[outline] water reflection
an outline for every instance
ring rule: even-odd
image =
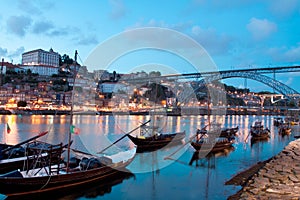
[[[231,147],[224,149],[217,152],[212,152],[208,153],[203,159],[203,156],[201,156],[199,151],[195,151],[193,154],[189,163],[190,166],[201,167],[205,167],[216,168],[214,167],[216,166],[215,159],[221,157],[225,157],[229,155],[229,154],[235,150],[235,148],[234,147]]]
[[[251,148],[257,148],[264,145],[262,144],[265,143],[269,142],[270,139],[269,138],[259,139],[260,140],[256,139],[252,139],[251,137]]]
[[[95,181],[90,184],[86,184],[76,188],[77,189],[69,189],[59,190],[59,193],[42,194],[36,193],[25,199],[54,199],[61,200],[88,199],[95,199],[103,196],[112,193],[114,187],[116,187],[124,182],[129,180],[131,179],[135,179],[135,175],[129,171],[116,171],[116,173],[108,179],[104,179],[104,180],[100,182]],[[7,200],[12,199],[16,199],[13,197],[8,197]],[[112,199],[118,199],[118,195],[114,195],[116,196]]]
[[[67,196],[66,199],[72,199],[76,198],[85,199],[92,198],[111,199],[117,199],[121,197],[125,199],[164,199],[168,198],[183,199],[224,199],[234,193],[239,189],[228,186],[224,186],[224,182],[232,177],[239,172],[246,169],[259,161],[268,159],[281,151],[296,136],[300,134],[300,126],[293,126],[291,135],[282,137],[278,132],[278,128],[273,126],[273,120],[275,116],[262,116],[234,115],[228,116],[210,117],[222,123],[222,127],[233,127],[240,126],[233,149],[215,154],[211,154],[206,157],[198,159],[192,146],[187,142],[191,136],[195,134],[197,128],[202,127],[208,122],[208,116],[164,116],[163,132],[171,132],[186,131],[185,144],[177,146],[170,147],[149,153],[138,153],[135,158],[128,168],[131,172],[135,174],[135,178],[130,178],[113,186],[113,190],[103,187],[103,192],[101,188],[89,191],[88,187],[79,191],[73,191],[78,194],[74,196]],[[86,147],[96,152],[100,151],[123,136],[130,131],[149,119],[151,116],[128,116],[124,115],[88,116],[75,115],[74,118],[75,125],[80,128],[80,135],[72,135],[73,142],[72,147],[80,149]],[[15,144],[25,140],[45,130],[49,130],[48,134],[40,139],[47,142],[54,143],[62,142],[66,144],[69,127],[70,116],[44,116],[40,115],[30,116],[4,115],[0,117],[0,138],[1,142],[6,143]],[[271,137],[266,141],[251,142],[250,131],[250,125],[257,119],[261,120],[265,126],[271,130]],[[117,149],[133,148],[133,143],[126,137],[116,144]],[[12,132],[7,134],[5,128],[6,123],[10,124]],[[171,156],[172,159],[165,159],[180,148],[178,152]],[[116,149],[112,148],[105,153],[110,153]]]

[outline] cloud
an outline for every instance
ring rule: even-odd
[[[60,28],[58,29],[57,27],[57,29],[49,31],[47,34],[48,36],[52,37],[61,36],[65,36],[69,34],[68,28]]]
[[[293,47],[284,53],[284,55],[285,59],[289,61],[290,62],[295,62],[300,60],[300,45],[298,42],[298,46],[294,47]]]
[[[115,20],[117,20],[123,18],[126,14],[126,8],[122,0],[110,0],[109,2],[112,8],[111,12],[110,13],[110,17]]]
[[[24,16],[12,16],[8,18],[7,23],[7,27],[8,31],[19,36],[23,36],[25,35],[27,30],[30,26],[32,22],[31,18]]]
[[[250,31],[252,35],[255,40],[261,40],[266,38],[274,32],[278,31],[277,30],[277,25],[274,23],[267,20],[268,19],[263,19],[251,18],[250,22],[246,26],[249,31]]]
[[[7,55],[7,56],[12,59],[12,58],[16,58],[16,57],[20,58],[21,54],[25,52],[25,48],[22,46],[13,51],[8,53],[10,54]]]
[[[76,27],[67,26],[63,27],[54,27],[53,23],[50,23],[49,25],[53,24],[52,25],[52,27],[49,27],[47,32],[45,32],[45,36],[46,35],[50,37],[55,37],[66,36],[71,34],[73,35],[77,34],[77,36],[80,32],[80,29]]]
[[[183,14],[188,15],[192,13],[198,13],[204,11],[209,11],[210,13],[217,14],[217,15],[221,13],[228,12],[235,12],[236,10],[240,10],[254,5],[261,4],[261,0],[229,0],[231,1],[225,0],[191,0],[190,3],[186,3],[186,8],[183,8]]]
[[[167,24],[163,21],[157,21],[152,19],[152,20],[149,21],[146,25],[146,26],[155,27],[162,27],[171,29],[182,32],[186,31],[190,29],[191,29],[192,25],[192,23],[188,21],[186,22],[179,22],[175,24]]]
[[[31,15],[36,15],[41,16],[39,15],[43,14],[44,10],[48,10],[54,7],[55,3],[54,1],[40,0],[33,0],[27,1],[29,0],[18,0],[17,3],[18,8],[22,11]]]
[[[194,39],[198,42],[211,54],[217,55],[224,54],[228,53],[232,40],[232,38],[226,35],[217,33],[218,32],[214,29],[210,28],[206,29],[203,29],[199,26],[193,26],[192,29],[192,35]]]
[[[288,16],[299,10],[300,3],[299,0],[275,0],[271,1],[270,9],[273,14],[283,17],[286,16]]]
[[[167,28],[175,30],[181,32],[190,31],[191,27],[192,27],[192,23],[189,21],[185,22],[181,22],[174,24],[168,24],[163,21],[159,21],[152,19],[147,22],[141,21],[140,21],[134,24],[134,25],[127,28],[126,28],[127,30],[144,27],[156,27]]]
[[[21,10],[32,15],[40,15],[42,13],[40,9],[38,7],[33,1],[23,0],[19,0],[18,2],[18,6],[20,9]]]
[[[224,34],[220,34],[214,29],[213,28],[203,29],[199,26],[195,25],[193,27],[192,22],[188,22],[173,24],[168,24],[163,21],[157,21],[152,19],[146,23],[141,22],[137,22],[134,26],[127,28],[130,29],[144,27],[157,27],[166,28],[178,31],[184,34],[190,35],[191,37],[207,50],[209,54],[214,55],[218,55],[226,53],[227,54],[229,50],[231,44],[233,40],[234,39],[229,36]],[[159,35],[157,38],[158,42],[162,43],[166,42],[160,40]],[[185,47],[185,44],[179,44],[183,47]],[[173,45],[178,46],[178,43]],[[150,38],[154,36],[149,36]]]
[[[92,37],[80,37],[80,38],[77,43],[79,45],[85,45],[98,44],[98,41],[96,37],[94,36],[90,36]]]
[[[6,48],[4,48],[0,47],[0,57],[6,57],[7,53],[8,52]]]
[[[49,21],[37,21],[33,23],[33,21],[31,18],[24,16],[11,16],[7,21],[7,28],[10,32],[19,36],[23,36],[28,32],[35,34],[43,34],[50,37],[55,37],[68,35],[71,32],[77,33],[78,32],[78,28],[74,27],[55,27],[54,23],[53,23]]]
[[[77,33],[77,34],[81,31],[76,27],[67,26],[63,27],[56,27],[54,23],[50,21],[37,21],[39,22],[35,22],[32,28],[32,33],[37,34],[43,34],[50,37],[57,37],[69,35],[71,33]]]
[[[39,21],[40,22],[36,22],[33,26],[33,33],[37,34],[46,33],[50,30],[54,28],[54,26],[51,22]]]
[[[4,48],[0,47],[0,58],[4,58],[6,60],[11,60],[9,61],[13,62],[13,59],[19,59],[21,58],[21,54],[25,51],[25,48],[22,46],[18,48],[17,49],[12,51],[8,51],[7,48]]]
[[[293,62],[298,62],[300,59],[300,43],[299,43],[295,46],[289,47],[289,48],[285,46],[283,47],[275,47],[271,48],[266,51],[269,56],[276,62],[286,62],[284,63]]]
[[[214,0],[210,0],[211,6],[219,10],[230,9],[234,9],[242,7],[252,5],[250,4],[255,4],[260,1],[258,0],[230,0],[230,3],[227,1]]]

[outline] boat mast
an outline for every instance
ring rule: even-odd
[[[207,91],[208,95],[207,93],[208,97],[207,102],[208,100],[207,105],[207,109],[208,123],[208,127],[211,128],[210,126],[211,124],[211,118],[210,120],[211,112],[211,106],[210,108],[211,100],[210,95]]]
[[[73,86],[71,100],[70,118],[70,122],[68,138],[68,142],[67,157],[67,173],[69,172],[69,168],[70,154],[70,149],[72,133],[71,131],[73,123],[73,113],[74,97],[74,93],[73,93],[75,85],[75,82],[77,74],[77,68],[76,70],[77,62],[77,55],[78,53],[76,49],[75,51],[75,56],[74,67],[73,82]]]

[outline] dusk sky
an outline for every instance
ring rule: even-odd
[[[171,29],[187,36],[201,45],[207,52],[219,70],[261,67],[300,65],[300,0],[203,0],[175,1],[97,0],[63,0],[59,1],[41,0],[0,0],[1,5],[0,22],[0,57],[16,64],[21,63],[21,53],[40,48],[46,50],[52,49],[62,55],[67,54],[73,58],[76,49],[79,54],[79,63],[83,63],[98,45],[116,35],[129,30],[146,27],[155,27]],[[170,58],[166,59],[163,54],[156,54],[152,56],[153,51],[149,51],[126,56],[111,64],[110,69],[123,73],[131,71],[129,68],[147,63],[155,63],[172,67],[181,68],[174,70],[183,73],[189,73],[184,61]],[[278,79],[299,91],[300,87],[296,80],[299,74],[294,74],[277,75]],[[248,84],[256,84],[255,90],[263,90],[265,86],[256,82]],[[236,80],[233,85],[237,87],[243,85],[244,80]],[[89,70],[97,69],[101,66],[87,66]]]

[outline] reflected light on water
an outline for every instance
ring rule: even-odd
[[[8,115],[7,118],[7,122],[5,126],[4,125],[4,130],[3,132],[5,140],[5,143],[10,144],[15,144],[20,142],[19,132],[18,131],[18,127],[16,123],[17,117],[16,115]],[[7,133],[7,123],[10,128],[10,133]]]
[[[188,196],[193,199],[212,199],[219,197],[218,199],[225,199],[231,194],[235,193],[239,188],[224,185],[224,182],[239,172],[246,169],[259,161],[265,160],[276,154],[283,149],[289,141],[293,140],[294,131],[300,132],[299,126],[293,128],[293,132],[290,137],[282,137],[277,134],[278,129],[272,125],[274,117],[270,116],[262,116],[234,115],[230,116],[222,116],[211,118],[219,121],[223,121],[222,127],[232,127],[239,126],[239,130],[236,142],[233,149],[220,153],[216,154],[208,160],[205,158],[197,161],[199,165],[196,167],[196,160],[191,167],[189,163],[195,151],[189,143],[182,149],[183,153],[179,152],[172,156],[173,160],[163,159],[178,150],[180,146],[169,147],[158,151],[142,154],[138,153],[128,168],[137,175],[137,179],[132,179],[111,191],[111,193],[100,197],[106,199],[116,199],[120,196],[125,199],[140,199],[150,197],[154,199],[161,199],[168,198],[183,199]],[[72,135],[74,142],[71,147],[76,147],[81,144],[98,152],[121,137],[125,134],[150,118],[149,116],[135,116],[109,115],[101,116],[91,115],[89,116],[75,116],[74,120],[76,124],[81,130],[79,135]],[[69,116],[24,116],[8,115],[6,116],[0,116],[0,132],[3,133],[0,137],[2,142],[18,143],[36,135],[38,132],[51,129],[50,133],[40,139],[55,143],[66,142],[69,131]],[[187,136],[195,133],[196,129],[204,126],[208,121],[207,116],[164,116],[164,129],[167,131],[181,131],[186,130]],[[250,124],[257,119],[263,120],[265,126],[268,126],[272,132],[272,136],[268,141],[253,143],[250,142],[250,135],[247,141],[245,140],[249,133]],[[135,145],[126,137],[117,144],[120,149],[131,148]],[[12,131],[10,134],[6,134],[6,123],[10,124]],[[155,182],[155,186],[150,190],[144,190],[148,186]],[[108,149],[108,154],[116,149]],[[82,197],[79,199],[86,199],[89,197]],[[151,172],[147,170],[158,170]],[[146,173],[136,173],[139,172],[148,172]]]
[[[173,126],[176,127],[175,132],[179,132],[184,130],[180,130],[180,124],[183,123],[181,118],[180,118],[176,120],[176,124]]]

